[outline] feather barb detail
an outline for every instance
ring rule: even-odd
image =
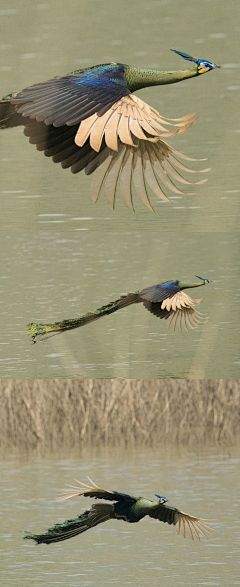
[[[75,137],[75,142],[77,146],[82,147],[89,137],[91,147],[97,152],[100,150],[103,138],[105,138],[106,145],[113,150],[118,151],[118,138],[123,139],[125,143],[133,146],[132,136],[150,142],[156,142],[162,137],[166,138],[178,133],[183,133],[192,125],[196,117],[194,112],[176,121],[176,124],[172,124],[169,120],[159,115],[159,113],[137,97],[131,94],[122,98],[116,103],[102,116],[93,115],[81,122]],[[167,130],[165,126],[174,126],[174,130]],[[164,133],[162,135],[155,129],[158,129]]]

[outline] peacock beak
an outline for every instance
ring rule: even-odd
[[[211,64],[212,68],[221,68],[221,66],[216,64]]]

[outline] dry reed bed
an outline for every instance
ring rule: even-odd
[[[96,379],[72,380],[38,380],[0,380],[0,444],[2,448],[18,447],[30,449],[40,444],[47,448],[85,444],[96,446],[102,444],[121,445],[125,444],[186,443],[212,442],[233,443],[239,431],[240,401],[240,380],[161,380]]]

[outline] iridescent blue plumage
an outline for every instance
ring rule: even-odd
[[[115,67],[113,64],[110,68],[108,65],[102,65],[91,68],[73,76],[71,76],[71,82],[84,87],[86,91],[91,91],[91,89],[95,89],[99,86],[102,90],[103,95],[105,91],[112,91],[115,95],[116,91],[119,95],[119,98],[130,93],[124,76],[124,68],[121,64],[117,65],[117,63]],[[121,88],[117,87],[121,85]]]
[[[177,291],[179,290],[178,286],[179,282],[176,280],[171,280],[157,286],[158,287],[162,289],[167,289],[172,290],[177,289]]]

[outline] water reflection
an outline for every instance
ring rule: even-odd
[[[239,507],[239,496],[237,490],[236,457],[235,451],[222,451],[215,448],[200,452],[181,448],[168,450],[155,447],[151,450],[124,450],[124,460],[121,451],[93,451],[87,450],[76,452],[26,458],[23,454],[2,463],[2,473],[3,551],[5,555],[5,583],[25,585],[26,581],[40,585],[68,585],[72,587],[80,583],[85,587],[98,583],[100,587],[115,584],[146,585],[163,583],[170,587],[175,582],[180,585],[238,585],[237,563],[238,525],[236,512]],[[129,526],[123,522],[111,521],[69,541],[48,546],[38,546],[21,540],[23,528],[34,531],[46,528],[53,523],[74,518],[91,504],[86,498],[78,498],[64,502],[57,502],[56,498],[66,483],[72,483],[74,476],[84,481],[88,473],[99,485],[138,495],[145,495],[152,499],[155,492],[166,494],[172,504],[177,505],[185,511],[195,512],[204,517],[214,520],[215,533],[209,540],[191,541],[178,536],[173,528],[147,518],[140,523]]]

